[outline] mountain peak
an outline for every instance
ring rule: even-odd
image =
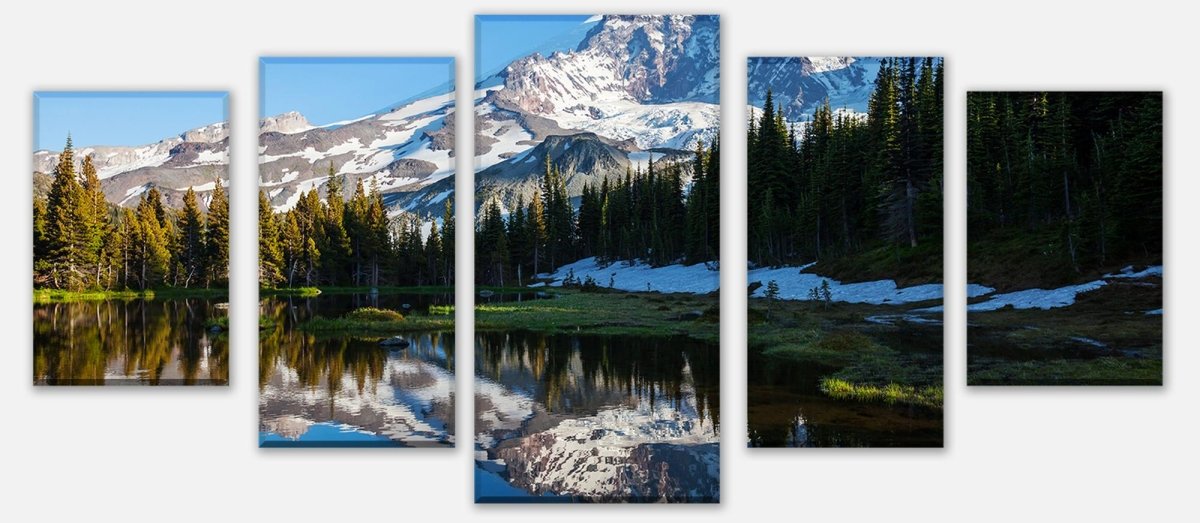
[[[290,111],[275,116],[263,118],[260,122],[260,133],[277,132],[284,134],[290,134],[306,130],[313,128],[304,115],[297,111]]]
[[[660,104],[683,101],[717,103],[719,84],[719,17],[709,15],[693,16],[622,15],[605,17],[591,29],[573,51],[552,53],[548,56],[535,53],[514,61],[504,70],[504,88],[495,95],[508,105],[530,113],[545,115],[567,112],[600,114],[597,104],[624,102]]]

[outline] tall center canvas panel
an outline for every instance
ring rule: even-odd
[[[477,286],[475,352],[475,490],[477,502],[715,502],[719,500],[719,18],[707,15],[582,16],[482,16],[476,18],[475,149],[476,159],[475,281]]]
[[[454,443],[454,342],[453,338],[454,242],[454,64],[451,58],[265,58],[261,61],[259,151],[259,265],[260,289],[259,446],[453,447]]]
[[[750,446],[758,447],[939,447],[943,445],[942,227],[943,125],[943,60],[935,57],[801,57],[757,57],[749,59],[748,206],[749,307],[748,314],[748,413]]]

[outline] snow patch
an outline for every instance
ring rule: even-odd
[[[832,300],[837,302],[881,304],[909,303],[943,299],[943,284],[928,284],[902,288],[898,287],[894,280],[883,280],[855,283],[845,283],[815,274],[803,272],[812,264],[799,267],[763,268],[749,271],[748,282],[759,282],[763,286],[755,290],[753,297],[765,297],[768,283],[774,280],[779,287],[779,298],[789,300],[809,300],[812,289],[820,289],[824,282],[828,282]]]
[[[719,271],[703,263],[691,265],[678,264],[659,267],[653,267],[644,263],[617,262],[609,264],[602,264],[594,257],[589,257],[561,267],[551,275],[541,275],[552,280],[548,285],[561,287],[564,280],[571,275],[580,282],[590,276],[602,287],[610,287],[621,290],[703,294],[718,291],[720,282]]]

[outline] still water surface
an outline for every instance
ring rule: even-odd
[[[306,446],[329,447],[356,446],[419,447],[452,447],[454,443],[454,334],[437,332],[403,334],[410,346],[399,350],[379,346],[379,340],[392,335],[364,333],[313,334],[297,327],[316,316],[336,318],[357,308],[368,306],[402,311],[407,315],[429,314],[429,306],[452,303],[452,296],[436,294],[325,294],[315,297],[272,297],[262,300],[261,312],[267,319],[260,334],[259,391],[260,445],[266,447]]]
[[[715,502],[719,500],[719,352],[717,346],[682,338],[556,335],[510,331],[481,333],[476,337],[475,436],[476,460],[475,480],[476,500],[483,502],[579,501],[588,502]]]
[[[223,329],[210,330],[205,322],[226,316],[225,299],[186,298],[182,299],[134,299],[35,304],[33,312],[34,332],[34,383],[46,385],[222,385],[228,383],[229,369],[228,339]]]

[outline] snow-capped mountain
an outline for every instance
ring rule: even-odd
[[[524,112],[546,115],[573,114],[592,116],[592,110],[603,110],[606,103],[623,101],[656,104],[684,101],[718,103],[718,55],[717,18],[713,16],[607,16],[587,34],[576,50],[569,52],[557,52],[547,57],[535,54],[514,61],[502,74],[504,81],[503,88],[494,93],[495,101]]]
[[[291,209],[305,192],[323,186],[328,180],[329,168],[343,177],[347,198],[351,195],[357,182],[361,180],[368,189],[373,178],[392,212],[406,211],[440,215],[442,198],[432,203],[436,194],[429,191],[429,186],[453,174],[454,118],[454,97],[452,88],[447,92],[408,102],[352,120],[314,127],[301,113],[291,112],[261,119],[259,138],[259,184],[277,211]]]
[[[631,156],[659,150],[669,156],[692,150],[697,142],[712,143],[719,131],[719,17],[702,15],[633,15],[600,17],[572,50],[555,52],[547,56],[537,53],[517,58],[499,73],[478,83],[475,97],[476,135],[477,205],[498,193],[506,207],[522,193],[527,202],[541,172],[541,159],[549,151],[557,165],[563,142],[557,141],[546,150],[531,151],[552,136],[571,136],[569,142],[582,141],[592,148],[587,151],[598,156],[577,162],[563,159],[568,175],[568,194],[578,197],[586,180],[623,172]]]
[[[811,117],[816,108],[828,97],[832,108],[856,112],[866,112],[870,94],[880,67],[880,59],[871,57],[753,57],[748,62],[748,83],[749,104],[759,109],[764,102],[768,89],[772,90],[775,102],[782,105],[785,119],[799,122]]]
[[[181,207],[183,195],[189,187],[200,193],[201,203],[206,205],[218,177],[227,188],[229,159],[228,144],[229,131],[227,122],[219,122],[174,135],[154,143],[140,146],[87,146],[75,148],[76,168],[80,167],[85,157],[91,156],[107,200],[112,204],[131,207],[137,204],[141,194],[153,187],[158,188],[167,206]],[[34,177],[42,177],[53,173],[61,151],[42,150],[34,152]]]

